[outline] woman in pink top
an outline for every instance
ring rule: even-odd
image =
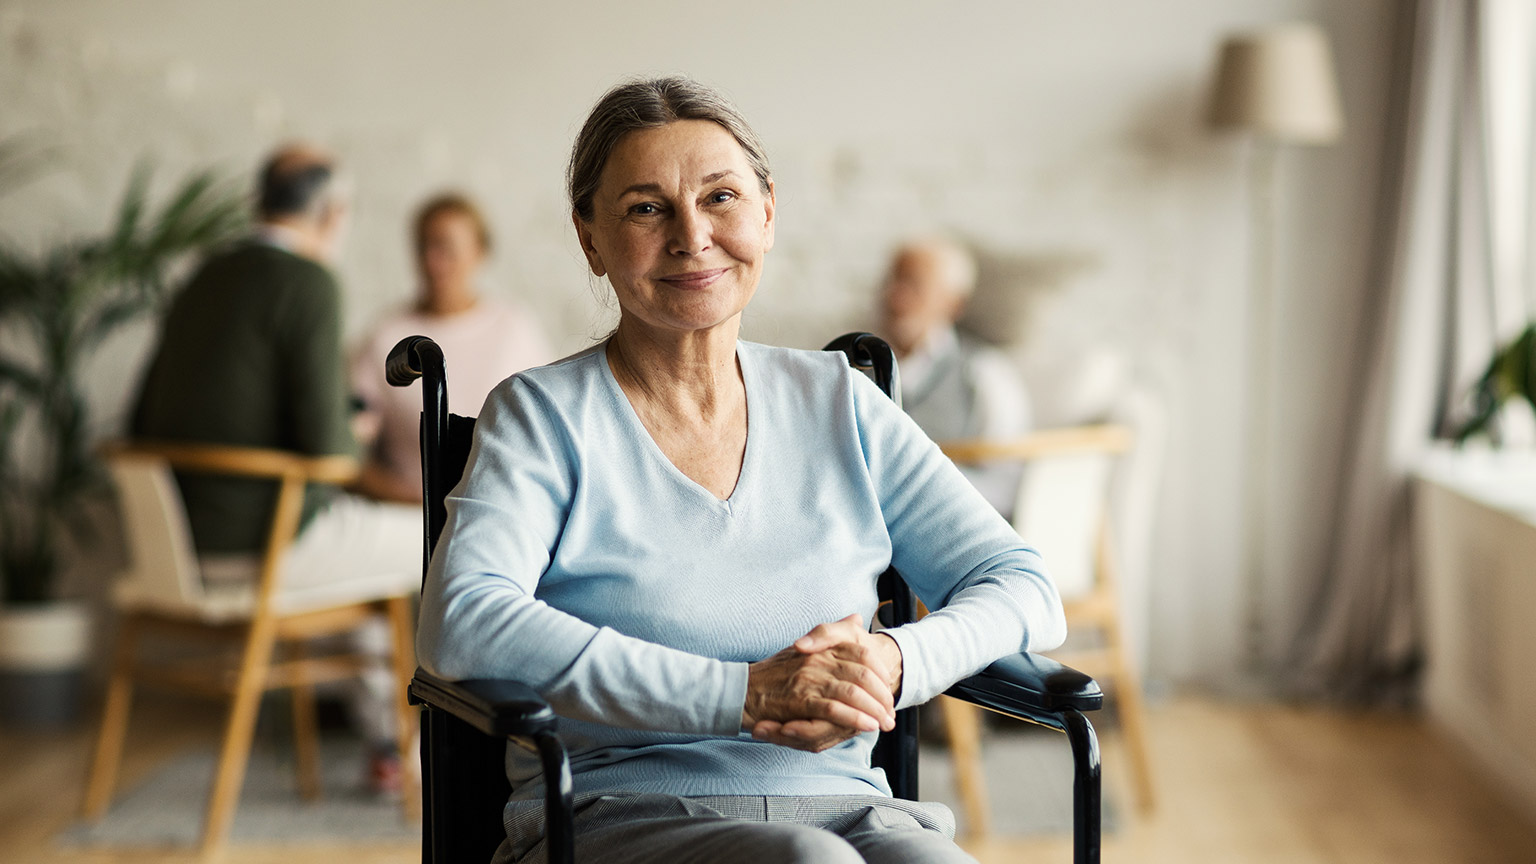
[[[451,193],[434,197],[420,208],[414,223],[414,239],[420,278],[420,292],[414,303],[385,317],[374,327],[355,356],[351,372],[351,387],[376,421],[378,431],[356,490],[380,500],[419,502],[422,494],[418,437],[421,399],[418,382],[405,389],[388,387],[381,372],[389,349],[403,337],[420,334],[436,340],[452,363],[453,373],[448,382],[450,403],[462,411],[476,412],[494,386],[519,371],[554,359],[540,326],[524,309],[480,295],[477,278],[491,247],[488,226],[478,207],[465,196]]]

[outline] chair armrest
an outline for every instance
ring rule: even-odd
[[[1134,435],[1128,427],[1115,424],[1102,424],[1038,430],[1017,438],[948,440],[939,442],[942,451],[956,463],[977,464],[993,462],[1025,462],[1045,457],[1062,456],[1080,453],[1123,453],[1130,449]]]
[[[139,456],[162,459],[173,469],[194,472],[277,479],[292,477],[307,482],[345,484],[357,478],[359,468],[357,460],[345,455],[311,456],[283,450],[183,442],[153,441],[132,441],[103,445],[102,455],[128,457]]]
[[[459,681],[447,681],[418,668],[409,685],[408,693],[411,704],[424,704],[451,714],[485,734],[497,737],[538,735],[555,732],[556,716],[551,708],[531,687],[517,681],[480,679]]]
[[[947,691],[947,695],[1002,712],[1040,720],[1040,714],[1053,715],[1069,709],[1092,711],[1102,707],[1103,695],[1098,683],[1085,674],[1040,654],[1022,653],[998,660],[976,675],[958,682]]]

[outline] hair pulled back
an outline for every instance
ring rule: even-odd
[[[412,225],[412,235],[417,255],[422,254],[426,248],[427,232],[432,222],[442,215],[456,215],[464,218],[471,223],[482,253],[489,253],[492,248],[492,238],[488,223],[480,208],[473,200],[463,193],[450,191],[435,195],[418,209]]]
[[[619,141],[629,132],[663,126],[679,120],[706,120],[718,124],[730,133],[742,148],[763,191],[768,191],[771,174],[767,157],[760,140],[737,108],[719,92],[686,77],[672,76],[660,78],[631,80],[612,88],[596,103],[576,139],[567,171],[567,188],[573,210],[582,221],[590,222],[594,215],[593,200],[603,169]]]

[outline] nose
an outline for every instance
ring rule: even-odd
[[[695,256],[711,248],[712,224],[707,215],[696,206],[679,207],[672,222],[669,240],[669,252],[674,255],[683,256]]]

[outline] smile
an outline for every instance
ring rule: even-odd
[[[707,270],[677,274],[663,277],[658,280],[671,286],[686,289],[702,289],[712,284],[721,276],[727,272],[728,268],[717,268]]]

